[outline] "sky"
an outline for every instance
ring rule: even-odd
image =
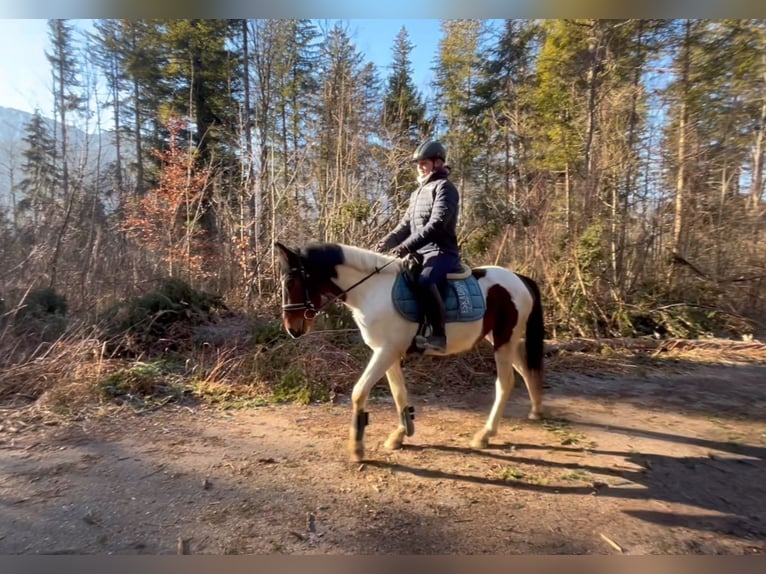
[[[44,116],[52,117],[51,72],[45,53],[49,48],[47,19],[0,19],[0,106],[33,113],[37,107]],[[381,79],[385,80],[390,72],[394,39],[402,27],[406,26],[413,48],[410,57],[412,64],[414,86],[425,96],[431,93],[430,84],[433,76],[432,67],[437,51],[440,32],[440,19],[348,19],[343,21],[349,35],[357,50],[365,55],[366,60],[376,64]],[[333,21],[319,20],[318,25],[331,27]]]
[[[50,67],[44,53],[47,48],[47,20],[22,20],[0,19],[0,88],[0,106],[34,112],[37,105],[45,116],[52,107],[50,88],[51,82]]]

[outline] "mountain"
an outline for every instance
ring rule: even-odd
[[[25,124],[32,118],[32,114],[19,110],[0,106],[0,131],[0,139],[4,140],[16,138],[20,139]],[[52,127],[53,123],[51,120],[50,124]]]
[[[10,213],[13,203],[12,187],[24,178],[21,168],[24,162],[23,152],[26,148],[24,141],[25,127],[33,117],[32,113],[0,106],[0,213]],[[117,158],[111,131],[103,131],[89,134],[75,126],[69,126],[68,136],[69,140],[70,157],[75,158],[87,157],[86,170],[93,170],[98,166],[99,144],[99,136],[101,140],[101,169]],[[44,118],[52,135],[56,124],[55,120]],[[21,198],[17,190],[15,199],[17,203]]]

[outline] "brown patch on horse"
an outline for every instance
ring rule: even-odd
[[[525,337],[525,344],[527,355],[527,360],[529,368],[533,370],[541,371],[543,362],[545,328],[540,289],[536,282],[529,277],[519,274],[517,274],[524,283],[532,295],[533,299],[533,305],[527,323]]]
[[[510,341],[514,329],[518,321],[518,311],[509,292],[503,287],[499,285],[494,285],[488,289],[486,301],[486,311],[483,319],[482,332],[482,338],[492,331],[494,349],[496,350],[505,344]]]

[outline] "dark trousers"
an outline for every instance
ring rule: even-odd
[[[418,287],[425,291],[431,285],[435,285],[441,289],[445,282],[447,274],[457,270],[460,262],[459,256],[445,253],[426,254],[423,261],[422,270],[418,277]]]
[[[422,270],[418,278],[418,297],[422,304],[425,316],[432,329],[432,336],[443,337],[445,333],[445,312],[443,300],[443,290],[446,284],[446,274],[456,270],[459,263],[459,257],[448,254],[435,254],[424,258]]]

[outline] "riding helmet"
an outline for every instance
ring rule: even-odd
[[[440,159],[446,162],[446,149],[440,142],[433,140],[429,140],[420,144],[413,154],[413,161]]]

